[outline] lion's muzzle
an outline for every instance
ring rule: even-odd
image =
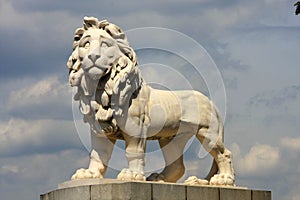
[[[91,54],[87,56],[89,57],[88,58],[94,63],[97,62],[95,61],[101,57],[102,56],[95,54]]]

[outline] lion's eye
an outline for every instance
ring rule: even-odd
[[[79,42],[79,47],[86,48],[90,46],[89,38],[90,40],[90,35],[86,35],[88,36],[84,36]]]
[[[105,48],[109,47],[107,43],[106,42],[102,42],[101,45],[101,47]]]
[[[84,48],[89,48],[90,47],[90,43],[88,42],[87,41],[84,45]]]

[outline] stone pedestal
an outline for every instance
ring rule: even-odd
[[[40,200],[120,200],[163,200],[271,200],[271,191],[251,190],[246,188],[234,187],[224,187],[202,186],[188,186],[180,184],[149,182],[139,182],[121,181],[113,179],[87,179],[85,180],[80,180],[70,181],[60,184],[59,185],[58,189],[47,193],[40,196]]]

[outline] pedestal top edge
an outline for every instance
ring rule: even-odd
[[[85,186],[107,184],[112,184],[131,183],[151,184],[155,184],[174,185],[184,186],[197,187],[205,187],[216,188],[241,189],[245,190],[249,189],[247,187],[235,186],[222,186],[202,185],[186,185],[182,183],[175,183],[163,182],[143,181],[125,181],[114,179],[105,178],[103,179],[84,179],[72,180],[68,181],[58,184],[58,189],[62,189],[74,187]]]

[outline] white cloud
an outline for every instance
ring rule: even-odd
[[[216,31],[224,31],[224,29],[231,27],[235,25],[242,25],[244,21],[249,21],[249,19],[257,13],[257,11],[253,4],[249,3],[245,4],[246,3],[240,3],[229,7],[221,8],[217,8],[209,9],[205,10],[203,18],[207,20],[207,26],[212,26],[211,24],[217,28]]]
[[[259,14],[264,8],[261,7],[257,8],[255,3],[249,2],[228,2],[229,6],[221,6],[226,4],[215,1],[215,2],[208,1],[204,2],[198,2],[200,1],[191,3],[185,2],[173,3],[171,7],[168,2],[164,2],[162,7],[149,10],[141,8],[134,12],[124,13],[121,16],[119,15],[114,16],[109,19],[114,23],[130,28],[153,26],[166,27],[173,28],[180,31],[188,33],[197,33],[198,37],[200,32],[202,38],[204,33],[210,36],[220,36],[227,32],[226,29],[251,23],[259,18]],[[183,11],[184,7],[186,9],[191,9],[187,12]],[[149,7],[153,7],[152,2]],[[174,9],[173,13],[170,9]]]
[[[243,176],[258,176],[264,174],[264,175],[273,173],[272,169],[273,170],[278,166],[280,158],[280,152],[278,148],[265,144],[260,144],[253,146],[250,150],[244,157],[238,158],[236,165],[238,173]]]
[[[0,28],[4,29],[24,31],[29,31],[37,36],[42,36],[41,33],[45,33],[50,30],[55,31],[64,31],[71,25],[78,20],[75,16],[71,16],[68,12],[51,10],[53,11],[49,12],[38,11],[32,12],[26,12],[18,10],[14,7],[19,4],[16,1],[15,5],[11,0],[1,0],[0,15],[1,15],[0,20]],[[25,3],[28,4],[35,4],[35,2]],[[67,18],[68,23],[65,22]],[[8,15],[10,17],[4,17]],[[45,27],[42,29],[39,27]],[[44,39],[50,39],[42,37]]]
[[[169,66],[158,64],[148,64],[143,66],[142,71],[143,76],[147,82],[147,83],[152,84],[154,84],[154,87],[160,86],[162,90],[163,89],[170,90],[186,89],[190,89],[191,91],[192,87],[190,81],[185,78],[181,72]]]
[[[1,10],[0,24],[1,28],[12,28],[23,29],[27,27],[32,26],[32,21],[34,21],[27,18],[28,17],[24,18],[24,16],[15,11],[15,10],[11,4],[12,3],[8,0],[2,0],[1,3],[0,12]],[[6,17],[3,16],[9,16],[9,19]],[[20,26],[20,24],[23,24],[23,26]]]
[[[20,169],[19,170],[19,166],[15,165],[4,165],[0,167],[0,173],[1,175],[11,173],[19,173]]]
[[[77,133],[75,129],[73,121],[57,120],[33,120],[13,119],[13,118],[8,121],[0,122],[0,156],[11,156],[29,154],[33,154],[45,152],[54,152],[59,151],[63,149],[76,148],[80,147],[80,143],[78,139]]]
[[[25,87],[17,91],[12,91],[8,100],[8,109],[11,109],[16,106],[32,104],[39,103],[46,101],[52,95],[56,98],[58,93],[63,94],[67,91],[63,84],[59,83],[58,79],[53,77],[54,78],[49,78],[46,80],[41,80],[36,83],[33,84]]]
[[[286,149],[289,150],[293,151],[294,152],[300,152],[300,140],[299,136],[298,138],[295,138],[285,137],[281,139],[280,142],[281,146]]]
[[[86,167],[87,165],[88,152],[83,149],[73,150],[65,150],[51,154],[46,153],[42,154],[26,155],[15,157],[0,158],[0,192],[2,200],[17,199],[37,199],[39,195],[52,189],[56,189],[58,183],[70,180],[71,176],[76,170],[77,168]]]
[[[47,118],[49,119],[58,118],[62,119],[71,118],[71,107],[72,99],[71,90],[67,83],[61,83],[57,77],[48,77],[50,78],[43,79],[12,91],[10,93],[6,103],[6,112],[14,116],[21,116],[24,118],[29,119],[34,118],[39,119],[43,119]]]

